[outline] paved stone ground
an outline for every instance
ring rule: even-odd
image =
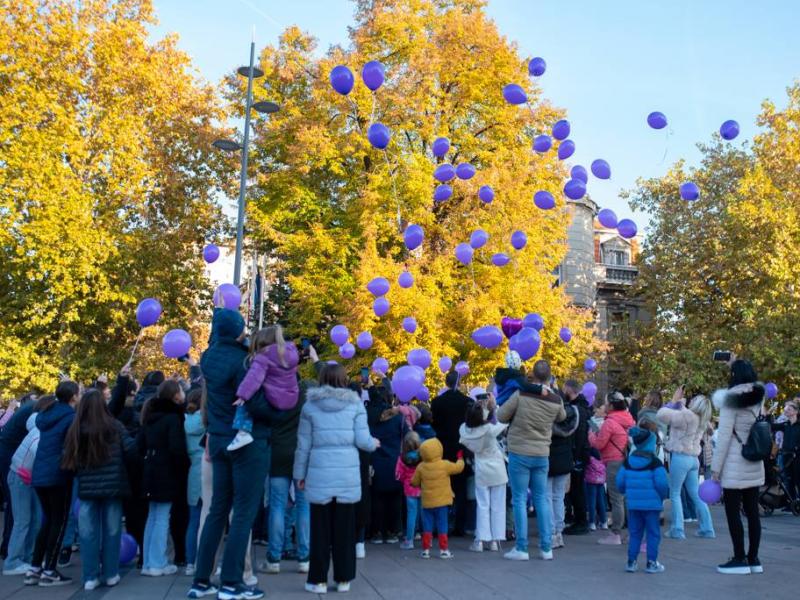
[[[367,546],[367,559],[358,562],[358,576],[348,596],[352,599],[408,599],[412,600],[509,598],[520,600],[534,597],[589,600],[611,598],[615,600],[659,598],[699,598],[706,596],[743,599],[768,597],[772,600],[798,598],[797,575],[800,564],[800,517],[780,513],[762,520],[763,531],[761,557],[766,573],[762,575],[724,576],[716,573],[714,566],[731,555],[730,543],[721,506],[712,509],[718,536],[714,541],[692,537],[697,525],[687,525],[688,540],[662,540],[660,559],[666,566],[666,572],[658,575],[624,573],[626,549],[622,547],[604,547],[596,544],[599,534],[567,538],[567,547],[556,551],[555,560],[547,563],[533,558],[530,562],[509,562],[494,553],[475,554],[467,551],[468,539],[453,539],[451,545],[456,557],[446,562],[435,557],[426,561],[418,558],[418,551],[404,552],[396,546]],[[183,575],[155,579],[142,577],[135,571],[126,571],[119,587],[86,592],[77,584],[81,571],[77,564],[63,571],[76,579],[76,583],[60,588],[24,588],[21,577],[0,577],[0,600],[64,600],[68,598],[86,598],[92,600],[176,600],[184,598],[191,580]],[[284,572],[278,575],[259,575],[260,587],[267,592],[267,598],[306,599],[311,596],[303,590],[304,576],[294,572],[295,563],[283,562]],[[259,560],[263,559],[264,547],[255,549]]]

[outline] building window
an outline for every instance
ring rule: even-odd
[[[623,311],[615,311],[610,313],[609,326],[609,338],[612,342],[620,339],[627,333],[629,321],[629,315]]]
[[[623,250],[618,250],[606,250],[604,253],[605,263],[610,265],[619,266],[629,266],[629,260],[628,253]]]

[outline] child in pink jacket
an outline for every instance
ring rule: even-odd
[[[396,479],[402,483],[406,499],[407,519],[406,536],[400,547],[404,550],[412,550],[414,546],[415,529],[420,511],[420,502],[421,488],[412,486],[411,482],[421,458],[419,454],[420,438],[416,432],[411,431],[404,437],[401,453],[397,460],[395,473]]]

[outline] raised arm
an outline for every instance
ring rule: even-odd
[[[250,400],[261,387],[267,375],[269,369],[267,357],[263,354],[257,354],[253,359],[248,369],[237,390],[237,397],[246,400]]]

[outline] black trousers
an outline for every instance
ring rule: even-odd
[[[340,504],[335,499],[327,504],[310,504],[310,566],[307,582],[313,584],[327,583],[331,554],[333,558],[333,574],[335,583],[349,582],[355,579],[356,571],[355,541],[356,533],[355,504]]]
[[[7,480],[9,470],[5,469],[0,474],[0,488],[2,489],[4,517],[3,522],[3,527],[2,542],[0,542],[0,556],[4,561],[8,553],[8,546],[13,526],[13,516],[10,495]]]
[[[584,526],[588,525],[584,481],[584,469],[578,470],[573,469],[570,475],[570,489],[569,496],[572,507],[574,524],[578,526]]]
[[[185,543],[189,520],[189,511],[187,499],[187,489],[185,484],[179,492],[171,507],[169,524],[174,550],[174,564],[181,566],[186,565],[186,548]],[[188,482],[188,470],[182,481]]]
[[[454,496],[453,511],[454,517],[451,534],[455,536],[463,536],[467,525],[468,502],[467,497],[467,475],[463,472],[451,477],[451,484]]]
[[[758,503],[758,486],[744,489],[733,489],[725,488],[723,498],[726,516],[734,551],[734,558],[741,559],[747,558],[752,560],[758,558],[761,533],[761,528]],[[743,507],[748,523],[749,551],[745,554],[744,545],[744,531],[740,512]]]
[[[42,565],[45,570],[55,570],[65,533],[68,515],[70,508],[72,483],[71,481],[65,485],[44,487],[35,487],[43,512],[43,521],[35,542],[32,564],[35,566]]]
[[[372,490],[372,518],[373,536],[384,539],[393,535],[397,535],[401,530],[402,499],[403,499],[402,491],[398,490],[389,492],[381,491]]]

